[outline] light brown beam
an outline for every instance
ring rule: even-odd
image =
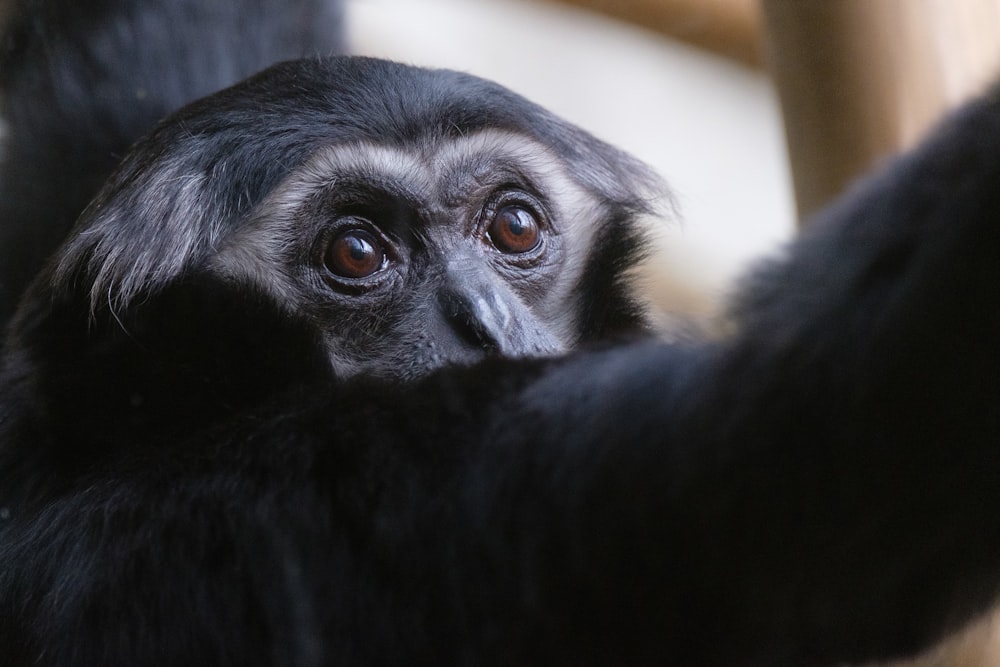
[[[797,202],[801,218],[807,216],[842,191],[851,180],[889,155],[913,144],[944,111],[983,86],[994,74],[1000,52],[1000,0],[762,0],[766,58],[776,82],[782,105]]]
[[[637,24],[665,35],[753,66],[761,66],[758,0],[558,0],[560,2],[590,9],[618,19]]]

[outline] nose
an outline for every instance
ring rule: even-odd
[[[565,351],[566,345],[557,334],[505,280],[476,258],[458,258],[449,260],[442,280],[438,285],[439,320],[452,331],[459,340],[488,354],[515,357],[547,355]]]
[[[455,275],[449,285],[441,291],[439,299],[442,311],[450,326],[465,340],[489,353],[504,352],[504,342],[510,334],[512,311],[503,296],[483,279],[467,275]]]

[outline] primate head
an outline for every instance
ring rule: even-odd
[[[46,273],[37,280],[14,321],[11,349],[30,364],[32,349],[49,346],[35,357],[68,400],[92,401],[94,377],[108,377],[101,401],[112,395],[135,411],[166,390],[172,403],[185,397],[224,402],[237,394],[255,396],[287,378],[368,376],[410,379],[447,363],[469,363],[488,355],[527,356],[561,353],[577,345],[643,329],[645,315],[628,279],[644,248],[640,219],[666,203],[663,185],[644,165],[498,85],[465,74],[421,69],[370,59],[341,57],[284,63],[176,112],[136,145],[87,210]]]

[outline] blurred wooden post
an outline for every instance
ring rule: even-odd
[[[759,67],[761,63],[759,13],[756,0],[559,0],[560,2],[586,8],[660,33],[664,35],[722,55],[751,66]]]
[[[970,95],[996,74],[1000,47],[1000,0],[762,0],[766,57],[780,94],[800,218],[807,216],[841,191],[852,179],[887,156],[914,143],[945,110]]]

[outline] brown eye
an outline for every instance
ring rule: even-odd
[[[487,234],[493,245],[502,252],[510,254],[519,254],[526,253],[537,248],[541,240],[541,234],[538,222],[531,211],[519,205],[507,205],[499,209],[488,229]]]
[[[324,263],[327,269],[333,274],[344,278],[357,279],[368,277],[382,269],[385,263],[386,255],[379,240],[372,234],[362,229],[349,229],[336,236],[328,246],[324,258]]]

